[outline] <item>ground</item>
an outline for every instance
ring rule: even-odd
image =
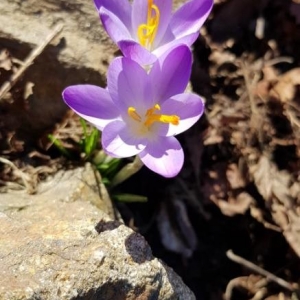
[[[299,259],[300,251],[299,218],[300,208],[300,4],[298,0],[220,0],[215,2],[214,10],[194,46],[194,61],[191,82],[194,91],[206,99],[206,113],[194,127],[179,137],[187,156],[184,167],[177,179],[165,180],[145,169],[118,187],[117,192],[147,195],[148,203],[115,203],[128,225],[144,235],[152,248],[154,255],[162,259],[178,273],[199,299],[215,300],[220,299],[300,299],[299,282],[300,263]],[[37,182],[60,169],[81,161],[78,145],[82,132],[78,118],[69,112],[56,124],[32,136],[26,129],[14,131],[8,121],[10,114],[26,109],[27,99],[17,85],[12,88],[9,100],[1,103],[0,140],[0,184],[3,192],[18,188],[26,188],[29,193],[34,193]],[[0,49],[0,82],[1,86],[15,71],[16,59],[11,57],[10,49]],[[71,159],[64,157],[48,140],[48,133],[55,133],[64,147],[74,154]]]

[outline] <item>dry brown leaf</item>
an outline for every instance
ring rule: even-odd
[[[299,182],[294,182],[290,189],[290,193],[292,197],[296,199],[297,203],[299,203],[300,197],[300,186]]]
[[[258,96],[262,99],[266,99],[268,97],[271,87],[271,83],[267,80],[262,80],[258,82],[253,92],[254,94]]]
[[[257,164],[250,167],[250,171],[254,177],[254,181],[260,193],[264,198],[266,201],[270,201],[272,198],[272,178],[270,170],[270,163],[268,159],[264,156],[262,156]]]
[[[259,160],[257,164],[250,167],[250,171],[253,176],[256,185],[258,190],[265,200],[269,202],[275,199],[274,197],[282,204],[287,208],[291,208],[291,198],[289,189],[291,180],[288,173],[283,171],[279,171],[275,165],[265,156],[263,155]]]
[[[226,168],[227,168],[226,164],[220,163],[219,164],[215,164],[207,174],[205,174],[204,179],[203,187],[202,189],[204,197],[214,202],[218,200],[222,200],[226,199],[229,189],[228,183],[226,179]]]
[[[299,224],[296,226],[292,224],[289,228],[284,231],[283,233],[286,239],[293,249],[298,256],[300,256],[300,240],[299,231],[300,229]]]
[[[253,198],[249,194],[245,192],[241,192],[236,195],[232,195],[231,189],[235,190],[243,188],[246,185],[236,165],[232,164],[228,166],[225,164],[220,163],[215,165],[205,177],[205,180],[202,189],[203,194],[205,198],[210,200],[217,206],[218,206],[222,213],[227,216],[233,216],[237,214],[243,214],[249,209],[250,205],[253,201]]]
[[[273,65],[267,65],[265,66],[264,66],[262,70],[263,74],[264,80],[271,82],[277,81],[278,79],[278,72],[274,67]]]
[[[264,99],[268,98],[270,91],[270,90],[275,83],[277,83],[278,79],[278,75],[274,67],[272,66],[266,66],[262,69],[263,75],[263,79],[258,82],[253,92],[256,95],[263,99]]]
[[[206,146],[209,145],[218,144],[222,142],[223,142],[223,137],[219,134],[217,129],[215,128],[209,127],[208,130],[207,130],[203,140],[203,144]]]
[[[285,103],[293,100],[295,96],[296,90],[296,86],[300,84],[300,68],[296,68],[289,71],[287,72],[278,78],[278,83],[272,88],[270,92],[270,96],[281,101]]]
[[[250,206],[253,201],[253,199],[248,193],[244,192],[242,192],[234,198],[235,197],[229,197],[227,201],[221,200],[214,199],[213,201],[220,209],[223,214],[227,216],[231,217],[237,214],[243,214],[248,210]]]
[[[258,292],[263,291],[263,297],[265,294],[266,290],[258,284],[261,281],[265,279],[262,276],[258,275],[250,275],[248,276],[243,276],[232,279],[228,284],[226,288],[226,291],[224,297],[225,300],[231,300],[232,298],[233,290],[237,288],[239,289],[243,289],[249,293],[255,296]],[[261,298],[259,299],[264,299],[262,298]]]
[[[261,157],[257,164],[249,168],[258,190],[263,197],[267,202],[274,221],[283,231],[283,234],[290,245],[298,256],[300,256],[300,217],[298,213],[297,198],[300,196],[293,194],[300,190],[300,183],[296,182],[292,185],[292,179],[290,174],[283,171],[279,171],[275,165],[265,156],[261,156]]]
[[[272,295],[264,299],[267,300],[290,300],[293,299],[288,296],[283,294],[284,293],[280,293],[277,295]]]
[[[226,172],[227,179],[232,189],[237,189],[245,187],[245,182],[239,169],[237,165],[238,164],[230,164],[227,169]]]
[[[282,231],[280,227],[277,226],[266,221],[264,217],[264,213],[262,209],[260,209],[257,207],[253,205],[250,205],[250,212],[251,216],[259,222],[263,224],[265,228],[267,228],[275,231],[280,232]]]
[[[11,70],[12,66],[12,62],[11,57],[9,53],[9,52],[5,49],[0,52],[0,68],[4,69],[8,71]]]
[[[219,66],[220,66],[225,63],[232,62],[232,63],[236,61],[236,56],[231,53],[228,51],[221,51],[218,49],[219,50],[214,50],[211,55],[210,54],[209,60]]]

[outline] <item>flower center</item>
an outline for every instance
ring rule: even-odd
[[[148,2],[147,18],[147,22],[146,24],[142,24],[138,27],[137,34],[140,44],[149,50],[151,50],[152,45],[156,35],[159,23],[160,15],[159,9],[154,3],[153,5],[153,0],[147,0]]]
[[[180,118],[176,115],[170,115],[156,114],[155,112],[160,110],[161,109],[159,105],[155,104],[152,108],[148,109],[146,113],[144,118],[143,118],[137,113],[135,108],[133,107],[129,107],[128,110],[128,115],[134,120],[138,122],[142,122],[143,120],[143,125],[149,129],[149,128],[152,124],[156,122],[167,123],[174,125],[178,125],[180,120]]]

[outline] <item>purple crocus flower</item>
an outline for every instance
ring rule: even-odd
[[[190,50],[186,45],[176,47],[166,55],[159,58],[148,72],[136,62],[128,58],[120,57],[113,60],[108,70],[107,89],[91,85],[78,85],[67,87],[62,94],[67,105],[82,117],[93,124],[102,131],[102,145],[104,150],[113,157],[127,157],[138,155],[143,163],[151,170],[166,177],[176,176],[182,167],[184,159],[182,147],[174,136],[188,129],[200,118],[204,109],[204,103],[198,95],[184,92],[190,77],[192,59]]]
[[[181,44],[191,45],[198,37],[200,28],[207,18],[211,10],[213,4],[213,0],[192,0],[187,2],[172,14],[172,0],[133,0],[132,4],[127,0],[94,0],[97,9],[105,29],[114,42],[118,45],[125,57],[129,57],[134,60],[143,65],[152,64],[157,58],[167,51]]]

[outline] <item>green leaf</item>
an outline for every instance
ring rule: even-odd
[[[104,160],[104,162],[98,165],[97,164],[97,168],[100,172],[102,176],[102,177],[106,177],[110,179],[112,179],[119,169],[120,164],[122,160],[123,159],[115,158],[111,158],[110,156],[110,160]]]
[[[83,129],[83,137],[79,143],[80,146],[85,155],[85,159],[87,159],[90,157],[97,147],[100,136],[100,132],[95,128],[94,127],[92,128],[90,133],[88,132],[88,128],[87,124],[85,120],[81,118],[80,121],[81,125]]]
[[[82,118],[80,118],[80,122],[83,129],[84,134],[84,138],[88,137],[87,136],[87,128],[86,121]]]
[[[145,196],[133,194],[113,194],[112,197],[115,200],[121,202],[132,203],[137,202],[144,203],[148,201],[148,198]]]
[[[62,145],[61,141],[60,141],[51,134],[49,134],[48,137],[50,140],[63,155],[69,158],[71,157],[71,155],[69,151]]]

